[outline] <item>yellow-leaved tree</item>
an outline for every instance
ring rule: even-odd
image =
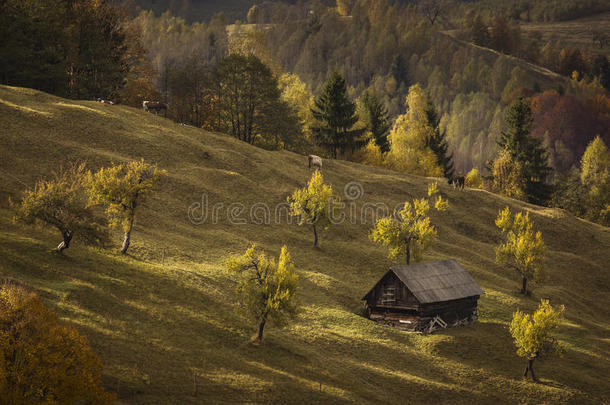
[[[586,217],[604,225],[610,225],[610,153],[607,147],[601,138],[598,135],[588,146],[583,155],[581,162],[581,183],[586,191],[584,197],[586,209]]]
[[[510,152],[506,149],[502,149],[496,158],[493,162],[492,170],[493,180],[492,188],[494,192],[500,193],[515,199],[524,200],[526,196],[525,192],[526,184],[523,169],[523,165],[511,158]]]
[[[395,258],[403,253],[406,257],[406,265],[410,264],[412,258],[416,263],[422,260],[423,254],[431,245],[437,233],[428,215],[431,201],[437,211],[446,211],[449,203],[439,195],[437,183],[433,183],[428,186],[428,195],[429,199],[423,198],[405,202],[403,209],[392,216],[382,218],[378,220],[370,235],[371,240],[387,247],[389,258]]]
[[[472,188],[478,189],[482,189],[484,185],[483,180],[479,173],[478,169],[474,168],[473,169],[469,171],[467,175],[465,177],[465,186]]]
[[[508,265],[516,270],[522,276],[522,283],[521,294],[527,294],[527,284],[528,280],[539,282],[544,281],[547,277],[545,266],[545,259],[546,247],[542,238],[541,232],[534,232],[528,213],[524,214],[521,212],[515,214],[513,218],[509,208],[500,211],[495,221],[496,225],[502,231],[502,241],[496,248],[496,262]]]
[[[59,322],[55,313],[43,305],[38,295],[13,284],[6,283],[0,287],[0,403],[16,405],[43,404],[109,404],[113,402],[113,396],[106,392],[102,386],[102,365],[98,357],[92,352],[85,337],[81,335],[74,326]]]
[[[329,215],[335,200],[334,201],[332,186],[324,183],[323,176],[320,171],[314,171],[306,187],[296,190],[288,199],[290,206],[290,214],[298,218],[298,226],[311,225],[314,236],[314,247],[318,247],[318,226],[323,226],[328,224]]]
[[[443,177],[443,170],[437,163],[437,158],[433,151],[425,144],[434,134],[434,128],[430,125],[426,111],[428,104],[427,98],[420,86],[416,84],[410,87],[406,100],[408,108],[406,113],[399,116],[396,120],[388,137],[390,144],[390,150],[387,155],[386,159],[388,166],[395,170],[424,176],[437,177]]]
[[[157,165],[147,164],[143,159],[139,161],[132,161],[107,168],[103,168],[94,174],[88,173],[88,187],[91,200],[95,203],[99,203],[104,205],[111,224],[124,232],[124,238],[121,253],[125,254],[130,246],[130,238],[134,223],[136,210],[145,200],[162,177],[166,175],[166,171],[158,168]]]
[[[281,99],[293,108],[299,119],[304,136],[303,142],[298,142],[296,146],[298,150],[305,152],[311,150],[314,144],[312,132],[312,128],[315,123],[315,119],[312,112],[314,105],[314,97],[312,93],[296,74],[286,73],[280,76],[278,80],[278,86],[281,91]]]
[[[228,271],[239,275],[240,279],[237,286],[240,306],[248,316],[252,317],[258,323],[258,332],[257,336],[258,342],[262,341],[265,324],[270,321],[279,326],[284,325],[288,319],[294,317],[297,309],[296,292],[298,285],[298,277],[286,246],[282,247],[277,264],[274,259],[266,256],[264,252],[257,252],[254,243],[243,255],[229,259],[226,264]]]
[[[32,190],[27,190],[20,204],[15,205],[15,221],[31,224],[38,223],[56,228],[62,234],[62,241],[57,247],[57,252],[61,253],[69,247],[73,237],[77,235],[86,243],[95,244],[101,244],[106,236],[102,221],[94,215],[92,208],[88,205],[88,199],[83,186],[86,177],[85,164],[82,163],[56,173],[52,179],[38,181]]]
[[[535,360],[553,352],[561,354],[562,348],[554,336],[557,329],[560,325],[563,318],[563,314],[565,309],[563,305],[557,310],[552,307],[548,300],[542,300],[538,308],[533,315],[526,314],[520,311],[514,312],[510,327],[510,331],[517,349],[518,356],[528,359],[524,374],[525,378],[530,372],[532,380],[537,381],[534,372],[533,365]]]

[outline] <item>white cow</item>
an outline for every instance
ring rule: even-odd
[[[313,155],[309,155],[308,158],[309,169],[314,168],[318,170],[321,170],[322,168],[322,160],[319,156]]]

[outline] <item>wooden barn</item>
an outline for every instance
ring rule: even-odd
[[[455,259],[446,260],[395,266],[390,269],[363,298],[366,302],[366,308],[369,318],[380,323],[387,324],[406,331],[430,332],[435,329],[466,324],[477,320],[477,305],[479,297],[484,293],[467,271],[459,265]]]

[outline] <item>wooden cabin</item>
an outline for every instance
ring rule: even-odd
[[[390,269],[363,298],[366,302],[366,309],[369,318],[379,323],[390,325],[403,330],[410,331],[429,332],[440,327],[456,326],[473,322],[477,320],[477,305],[479,297],[484,293],[471,276],[455,259],[395,266]]]

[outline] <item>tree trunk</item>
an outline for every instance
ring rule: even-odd
[[[132,229],[134,221],[134,216],[132,215],[130,219],[128,229],[125,233],[124,236],[124,240],[122,245],[121,252],[122,254],[126,254],[127,251],[130,245],[130,236]]]
[[[528,373],[528,371],[531,375],[532,381],[538,382],[537,381],[539,380],[536,379],[533,367],[533,364],[535,359],[528,359],[528,362],[525,369],[524,376],[525,377],[527,377]]]
[[[260,323],[259,325],[258,334],[257,338],[259,342],[261,342],[263,337],[263,333],[266,321],[266,319],[263,319]]]
[[[409,265],[410,263],[410,244],[409,240],[407,240],[406,245],[406,264]]]
[[[314,242],[314,247],[318,248],[318,236],[316,226],[317,225],[313,224]]]
[[[522,276],[522,288],[520,292],[522,294],[526,295],[527,293],[527,278],[524,276]]]
[[[62,254],[65,249],[69,248],[70,243],[73,236],[73,233],[70,231],[65,231],[63,232],[62,233],[63,240],[57,247],[57,252],[61,254]]]

